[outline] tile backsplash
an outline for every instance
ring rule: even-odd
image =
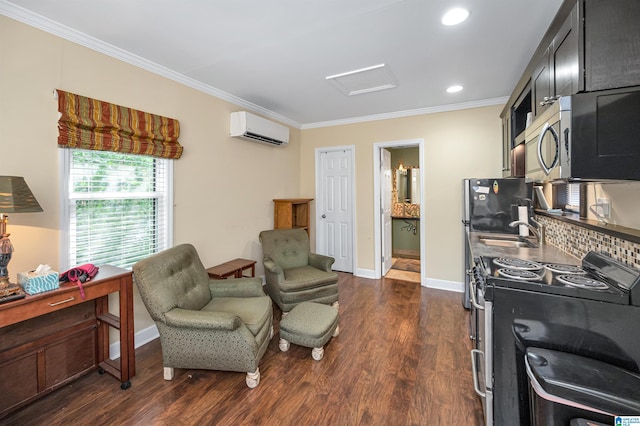
[[[608,253],[612,258],[640,269],[640,244],[635,243],[597,231],[548,217],[544,216],[537,216],[536,219],[545,226],[546,240],[547,244],[553,245],[575,257],[581,259],[590,251],[596,251]]]

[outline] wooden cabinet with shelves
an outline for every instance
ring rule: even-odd
[[[135,375],[132,273],[126,270],[104,264],[94,279],[84,284],[84,299],[75,283],[66,283],[56,290],[27,296],[22,299],[0,304],[0,392],[3,396],[0,400],[0,417],[49,392],[97,368],[101,372],[107,372],[120,380],[122,389],[130,388],[130,378]],[[118,329],[120,333],[120,358],[116,360],[109,359],[109,326]],[[108,312],[108,295],[112,293],[119,293],[119,317]]]
[[[285,229],[298,228],[305,229],[309,235],[310,231],[310,202],[314,199],[301,198],[297,199],[274,199],[274,229]]]

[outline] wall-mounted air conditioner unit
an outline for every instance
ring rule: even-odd
[[[230,113],[230,136],[269,144],[277,146],[287,145],[289,141],[289,128],[285,126],[244,111]]]

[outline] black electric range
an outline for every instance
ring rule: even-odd
[[[529,425],[530,418],[529,395],[529,384],[524,361],[527,349],[532,347],[564,352],[594,359],[640,375],[640,341],[637,337],[637,331],[640,327],[640,270],[623,264],[604,254],[589,252],[579,265],[556,264],[511,258],[481,257],[473,273],[477,283],[476,300],[485,307],[479,316],[476,341],[483,341],[483,357],[478,357],[486,370],[487,395],[491,395],[493,425]]]
[[[574,265],[547,263],[504,257],[483,257],[482,262],[488,279],[496,286],[557,295],[628,305],[640,306],[640,271],[623,264],[602,253],[589,252],[582,261],[582,265]]]

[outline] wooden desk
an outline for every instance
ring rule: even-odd
[[[132,276],[131,271],[108,265],[103,265],[93,280],[82,285],[86,296],[83,300],[76,284],[66,283],[56,290],[27,296],[23,299],[0,304],[0,371],[2,375],[0,382],[0,416],[21,406],[97,368],[100,373],[108,372],[121,381],[121,390],[131,387],[130,380],[135,374],[134,326]],[[118,329],[120,334],[120,359],[113,361],[109,359],[109,326]],[[119,317],[108,312],[108,294],[119,292]]]
[[[247,259],[238,258],[207,269],[207,271],[210,277],[216,279],[225,279],[232,276],[236,278],[242,278],[244,270],[251,269],[251,277],[255,277],[255,267],[256,261]]]

